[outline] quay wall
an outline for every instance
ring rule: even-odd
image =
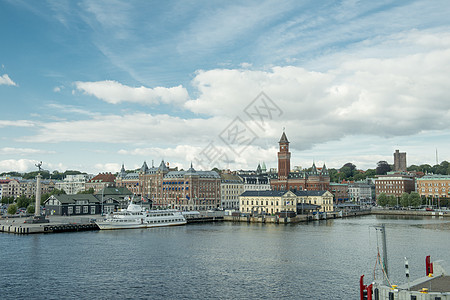
[[[224,221],[236,222],[259,223],[273,223],[277,224],[294,223],[306,222],[320,220],[341,218],[344,217],[352,217],[364,215],[368,215],[371,213],[370,210],[366,210],[362,211],[341,212],[343,213],[333,212],[324,214],[320,214],[312,215],[313,214],[305,215],[297,215],[296,217],[288,218],[276,216],[266,216],[268,215],[260,216],[224,216]]]
[[[444,217],[450,217],[450,211],[436,211],[414,210],[394,210],[376,209],[372,209],[370,214],[381,215],[394,215],[409,216],[413,216]]]

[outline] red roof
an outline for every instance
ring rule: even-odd
[[[110,173],[101,173],[91,179],[89,182],[113,182],[111,183],[115,182],[116,176]]]

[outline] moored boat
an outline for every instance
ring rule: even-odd
[[[186,218],[179,211],[173,210],[154,210],[146,211],[140,206],[131,201],[127,208],[127,209],[109,214],[107,217],[102,220],[95,222],[101,230],[127,229],[146,228],[170,226],[183,225],[187,224]]]

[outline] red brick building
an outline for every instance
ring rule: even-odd
[[[116,176],[114,174],[108,173],[101,173],[89,180],[85,185],[85,190],[90,190],[88,189],[93,188],[95,193],[96,193],[107,187],[114,187],[115,185]]]
[[[221,195],[220,192],[221,177],[214,171],[196,171],[192,166],[186,171],[169,171],[164,177],[162,183],[162,199],[159,199],[160,206],[169,207],[185,211],[190,210],[205,210],[217,208],[220,206]]]
[[[310,172],[301,171],[291,172],[290,169],[290,162],[291,154],[289,151],[289,142],[286,135],[284,131],[279,142],[278,163],[278,174],[270,173],[270,182],[272,190],[286,190],[299,191],[303,190],[312,191],[321,191],[330,190],[330,178],[325,163],[320,171],[317,169],[314,162]]]
[[[415,179],[414,175],[405,173],[389,173],[386,175],[377,175],[375,182],[376,197],[383,193],[387,195],[392,195],[396,197],[400,197],[404,193],[410,193],[415,190]]]

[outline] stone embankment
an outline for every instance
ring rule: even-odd
[[[370,214],[381,215],[389,215],[410,216],[419,216],[438,217],[450,217],[450,210],[435,211],[417,210],[398,210],[378,209],[372,209]]]

